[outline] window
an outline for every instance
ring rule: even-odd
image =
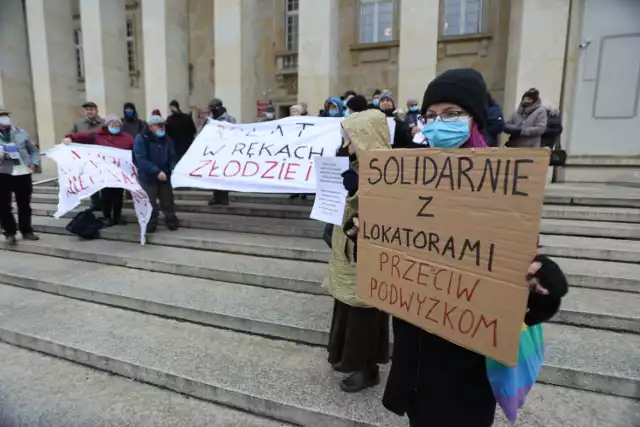
[[[133,18],[127,18],[126,23],[126,35],[127,55],[128,69],[130,73],[137,73],[137,59],[136,55],[135,32],[134,22]]]
[[[82,31],[80,28],[76,28],[73,32],[73,40],[76,47],[76,76],[80,81],[84,80],[84,51],[82,48]]]
[[[360,0],[360,43],[372,43],[389,41],[393,40],[394,0]]]
[[[286,32],[286,51],[298,51],[299,27],[299,0],[286,0],[286,24],[285,28]]]
[[[443,34],[446,36],[451,36],[471,34],[479,34],[482,30],[482,18],[483,0],[445,0]]]

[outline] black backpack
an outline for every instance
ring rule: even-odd
[[[100,231],[104,226],[103,222],[96,217],[91,210],[84,210],[86,211],[79,212],[69,223],[66,227],[66,230],[84,240],[93,240],[100,237]]]

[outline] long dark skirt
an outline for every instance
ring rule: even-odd
[[[389,361],[389,315],[375,308],[365,308],[353,307],[334,299],[334,307],[328,348],[329,356],[328,360],[332,364],[340,364],[348,371],[358,371],[374,367],[377,363],[384,364]]]

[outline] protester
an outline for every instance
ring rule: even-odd
[[[137,134],[142,132],[145,128],[146,124],[143,120],[139,119],[136,107],[134,103],[128,102],[123,105],[122,132],[127,134],[134,138]]]
[[[221,100],[218,98],[214,98],[209,102],[208,106],[212,119],[215,120],[235,124],[236,120],[234,116],[229,115]],[[224,206],[229,205],[229,191],[214,190],[212,199],[207,203],[211,206],[216,205],[220,205]]]
[[[344,113],[344,109],[342,101],[337,97],[331,97],[326,100],[324,106],[324,114],[321,114],[321,116],[328,117],[343,117]]]
[[[261,121],[264,122],[276,120],[275,107],[272,105],[268,105],[264,114],[264,116]]]
[[[368,107],[367,101],[365,97],[361,95],[357,95],[349,99],[347,103],[347,108],[349,112],[349,116],[355,113],[366,111]]]
[[[188,150],[195,138],[197,131],[195,124],[190,114],[183,113],[177,100],[172,100],[169,105],[171,113],[166,120],[166,131],[171,140],[174,142],[176,153],[180,160]]]
[[[563,130],[562,121],[560,110],[553,106],[553,104],[549,101],[542,101],[541,105],[547,112],[547,124],[546,129],[541,138],[541,146],[546,147],[552,150],[555,148],[557,141]]]
[[[178,230],[178,220],[175,213],[174,197],[171,182],[171,174],[178,161],[173,142],[170,137],[166,135],[165,122],[161,116],[153,115],[148,119],[148,129],[137,136],[134,143],[133,150],[138,170],[138,180],[150,199],[153,211],[147,227],[146,233],[152,233],[156,231],[159,213],[156,199],[160,198],[160,208],[163,213],[166,224],[170,231]]]
[[[304,107],[302,105],[298,104],[294,105],[292,105],[289,110],[290,116],[300,116],[304,115],[305,111]]]
[[[502,111],[499,104],[493,98],[490,93],[487,93],[487,124],[484,135],[486,143],[490,147],[499,147],[499,136],[504,130],[504,120]]]
[[[399,115],[391,92],[385,92],[380,95],[379,108],[386,116],[394,119],[395,123],[395,132],[393,142],[393,146],[397,148],[406,148],[412,145],[412,139],[411,131],[405,120]]]
[[[0,227],[3,231],[7,242],[12,245],[17,243],[16,234],[19,229],[23,239],[35,241],[40,239],[33,233],[32,222],[31,199],[33,188],[31,175],[40,163],[40,155],[35,145],[24,130],[12,124],[11,113],[4,107],[0,105]],[[12,199],[15,195],[18,213],[18,225],[12,211]]]
[[[412,426],[456,427],[461,426],[488,427],[493,424],[496,406],[496,400],[487,376],[486,357],[423,330],[398,318],[393,318],[394,347],[392,364],[382,402],[386,408],[401,416],[407,414]],[[471,69],[455,69],[444,72],[431,82],[425,92],[421,112],[424,126],[421,132],[426,138],[430,147],[442,149],[455,148],[478,148],[487,147],[481,132],[487,121],[487,89],[481,74]],[[536,277],[529,280],[532,287],[525,323],[530,326],[550,319],[558,310],[562,296],[567,292],[567,280],[557,265],[546,256],[537,255],[529,272]],[[523,277],[529,273],[523,272]]]
[[[355,296],[356,280],[356,242],[348,237],[343,227],[334,227],[331,237],[332,255],[323,284],[335,299],[328,348],[329,355],[328,360],[336,371],[350,374],[340,382],[341,389],[346,392],[357,392],[376,385],[380,382],[378,363],[387,363],[389,359],[389,316],[375,308],[370,308]],[[343,146],[348,151],[351,162],[351,175],[356,175],[358,166],[357,161],[358,153],[364,150],[391,148],[389,128],[385,116],[375,109],[353,115],[342,122],[344,142]],[[343,217],[344,225],[348,228],[348,221],[358,214],[358,196],[355,190],[349,192]]]
[[[351,90],[347,90],[341,98],[343,102],[343,109],[345,109],[346,111],[347,102],[353,97],[357,95],[357,94],[355,91]]]
[[[88,132],[98,130],[104,125],[104,122],[98,114],[98,106],[93,102],[85,102],[82,106],[84,110],[84,116],[76,121],[68,133],[77,133]],[[91,211],[100,211],[102,208],[101,203],[100,192],[96,192],[91,197]]]
[[[370,104],[368,106],[369,109],[379,108],[380,98],[382,92],[380,89],[376,89],[373,93],[372,96],[372,100]]]
[[[407,101],[407,111],[405,121],[407,125],[411,128],[418,125],[418,119],[420,115],[420,109],[418,105],[418,100],[412,98]]]
[[[506,146],[516,148],[539,148],[541,145],[541,136],[546,131],[547,125],[547,111],[542,107],[538,90],[533,88],[525,92],[519,106],[506,123],[504,131],[511,135]]]
[[[67,144],[72,142],[83,144],[92,144],[125,150],[132,150],[134,141],[133,137],[129,134],[123,131],[123,123],[119,117],[112,115],[105,118],[105,125],[97,131],[89,132],[67,134],[62,143]],[[110,227],[116,225],[126,225],[126,221],[122,218],[123,196],[125,191],[121,188],[105,188],[101,190],[102,202],[103,222],[106,227]]]

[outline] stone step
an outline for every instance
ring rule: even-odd
[[[323,240],[319,238],[319,233],[313,238],[268,235],[264,234],[252,234],[224,231],[183,228],[176,232],[169,233],[162,227],[156,232],[147,236],[147,244],[181,247],[194,249],[245,254],[274,258],[292,259],[308,261],[327,262],[330,256],[330,250]],[[139,242],[140,238],[139,224],[136,222],[125,225],[101,229],[101,237],[104,239],[131,242]],[[35,231],[55,234],[70,235],[65,227],[68,221],[47,217],[33,216],[33,224]],[[261,222],[256,218],[256,223]]]
[[[4,267],[0,274],[0,282],[12,285],[173,318],[315,345],[327,345],[333,302],[329,296],[315,295],[186,277],[111,266],[97,266],[91,263],[30,254],[3,252]],[[626,332],[640,333],[640,295],[621,292],[573,288],[553,322]]]
[[[7,427],[82,427],[86,426],[169,427],[181,426],[188,427],[294,427],[293,425],[236,410],[111,374],[54,357],[6,344],[0,342],[0,376],[2,383],[0,390],[0,425]]]
[[[267,258],[255,256],[202,251],[168,246],[148,245],[142,246],[137,243],[122,242],[103,239],[83,242],[72,236],[41,234],[41,240],[36,242],[20,241],[18,245],[11,247],[2,242],[0,248],[15,251],[135,268],[144,270],[169,273],[193,277],[318,294],[327,293],[319,285],[324,276],[326,267],[324,263]],[[624,291],[640,293],[640,266],[635,264],[573,259],[572,258],[553,258],[563,269],[571,286]],[[158,231],[155,236],[162,234],[177,235],[181,232]]]
[[[106,240],[82,241],[72,236],[41,234],[41,240],[34,242],[20,241],[18,245],[10,246],[3,242],[0,248],[17,251],[57,257],[139,269],[221,281],[237,283],[323,295],[327,292],[319,285],[326,270],[326,263],[297,261],[236,254],[214,252],[155,245],[144,245]]]
[[[567,235],[589,237],[596,237],[624,239],[640,240],[640,225],[634,223],[614,222],[589,221],[579,220],[551,219],[543,218],[541,221],[541,226],[540,230],[541,234],[558,235]]]
[[[176,200],[176,211],[183,212],[218,214],[227,214],[260,217],[295,219],[309,219],[311,207],[307,206],[241,202],[233,203],[228,206],[209,206],[204,201],[182,200]],[[640,223],[640,209],[634,208],[601,207],[579,206],[545,205],[542,214],[543,218],[617,222]],[[32,199],[33,204],[43,204],[56,205],[58,200],[57,194],[35,194]],[[125,204],[130,206],[130,201]]]
[[[542,218],[557,219],[566,219],[592,221],[620,222],[629,223],[640,223],[640,209],[636,208],[604,207],[582,206],[545,205],[542,214]]]
[[[640,208],[640,189],[630,188],[623,188],[619,186],[609,185],[574,184],[553,184],[546,187],[544,199],[545,203],[552,204],[592,206],[631,207]],[[232,201],[243,201],[251,203],[290,204],[311,204],[314,196],[309,194],[309,200],[290,199],[288,195],[252,193],[239,193],[231,192],[230,196]],[[211,197],[211,191],[198,189],[175,189],[176,198],[180,199],[209,201]],[[58,187],[50,185],[36,185],[33,193],[40,194],[58,194]]]
[[[633,263],[640,263],[640,241],[636,241],[613,239],[567,236],[547,235],[540,236],[540,244],[543,246],[542,251],[551,256],[608,261],[613,261]]]
[[[314,345],[327,345],[333,305],[333,299],[326,295],[317,295],[174,275],[51,257],[22,253],[2,251],[3,268],[0,272],[0,283],[21,287],[166,317]]]
[[[128,379],[45,354],[6,344],[0,342],[0,377],[3,381],[0,396],[4,426],[40,427],[45,419],[47,427],[109,427],[116,426],[139,427],[293,427],[293,424],[268,419]],[[640,425],[640,403],[636,400],[538,383],[532,390],[515,427],[635,427]],[[495,427],[510,427],[498,409]],[[407,427],[409,422],[393,418],[393,425]]]
[[[305,426],[341,426],[398,425],[399,419],[385,411],[379,401],[382,385],[355,395],[347,395],[338,391],[337,383],[342,376],[332,371],[326,360],[326,349],[250,335],[167,319],[0,284],[0,340],[74,361],[193,396],[258,414]],[[545,325],[547,355],[540,382],[636,399],[640,397],[640,336],[559,325]]]

